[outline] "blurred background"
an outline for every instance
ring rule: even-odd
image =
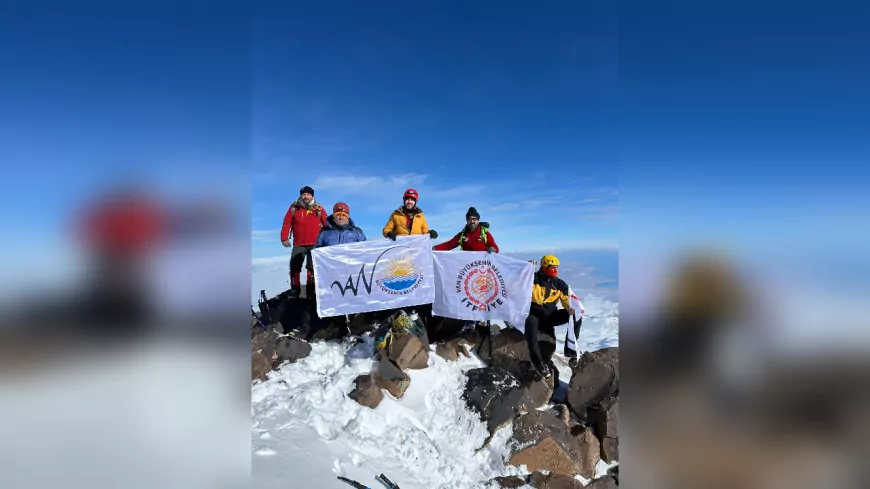
[[[250,153],[249,13],[238,4],[175,2],[122,3],[104,2],[12,2],[0,5],[0,147],[3,237],[0,258],[0,460],[0,488],[185,488],[246,487],[250,468],[250,378],[249,313],[250,267],[249,159]]]
[[[620,148],[620,336],[623,385],[620,416],[623,423],[621,483],[626,486],[668,489],[733,487],[754,488],[866,487],[867,482],[870,352],[868,230],[868,113],[870,69],[866,62],[868,8],[865,4],[797,2],[784,9],[777,2],[711,4],[665,1],[627,6],[619,13],[622,144]]]

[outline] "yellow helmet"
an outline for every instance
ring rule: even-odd
[[[541,267],[559,266],[559,261],[557,257],[549,254],[542,257],[541,262]]]

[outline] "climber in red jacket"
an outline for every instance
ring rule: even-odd
[[[289,267],[291,295],[299,296],[301,291],[301,270],[304,261],[306,263],[307,275],[307,297],[314,298],[313,264],[310,250],[314,249],[321,229],[327,227],[327,212],[314,199],[314,191],[312,187],[306,186],[300,189],[300,197],[289,208],[285,215],[280,236],[283,246],[292,247]],[[291,232],[293,239],[292,246],[290,240]]]
[[[498,253],[499,249],[497,244],[489,230],[489,222],[480,222],[480,215],[474,207],[470,207],[466,214],[466,225],[461,232],[456,234],[451,240],[433,247],[434,251],[450,251],[461,245],[461,251],[485,251],[489,253]]]

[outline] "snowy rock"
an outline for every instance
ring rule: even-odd
[[[584,456],[583,449],[591,449],[589,445],[582,447],[570,433],[567,426],[555,416],[547,412],[534,410],[517,418],[514,422],[511,446],[520,447],[510,458],[508,463],[516,467],[523,465],[530,471],[544,470],[556,474],[570,476],[578,474],[590,479],[595,473],[595,467],[584,467],[581,462],[589,457]],[[594,446],[597,455],[598,445]]]
[[[470,370],[466,372],[467,382],[462,396],[469,408],[479,413],[482,420],[486,422],[489,433],[493,434],[514,419],[517,415],[530,409],[531,400],[528,394],[528,390],[521,386],[515,377],[503,369],[484,367]]]
[[[588,420],[587,410],[591,406],[611,397],[617,397],[619,389],[619,357],[618,347],[612,347],[584,353],[573,368],[567,394],[567,402],[571,409],[578,418],[584,421]]]
[[[460,354],[470,359],[468,349],[473,349],[474,345],[465,338],[460,337],[438,344],[436,347],[436,354],[449,361],[458,361]]]
[[[616,482],[617,486],[619,482],[619,480],[618,482],[619,476],[619,465],[617,465],[612,467],[607,470],[607,475],[613,477]]]
[[[513,328],[508,328],[495,335],[491,335],[488,361],[488,365],[506,370],[516,377],[520,384],[528,389],[532,404],[532,408],[537,408],[547,405],[557,384],[556,371],[551,379],[540,379],[532,365],[525,336],[521,331]]]
[[[497,487],[507,489],[515,489],[520,488],[528,484],[527,478],[515,476],[504,476],[502,477],[497,477],[491,481],[497,485]]]
[[[618,485],[617,480],[611,476],[607,475],[591,481],[590,483],[586,485],[586,489],[618,489]]]
[[[255,380],[258,379],[262,381],[266,381],[268,372],[272,371],[271,367],[272,363],[266,356],[259,352],[254,352],[252,355],[252,373],[251,380]]]
[[[580,489],[583,487],[580,481],[570,476],[555,474],[548,474],[546,475],[540,472],[534,472],[529,478],[529,484],[536,489]]]
[[[383,399],[383,394],[374,377],[372,374],[359,375],[355,380],[355,387],[347,396],[359,404],[373,409],[377,407]]]
[[[410,377],[399,368],[393,361],[386,356],[382,349],[379,353],[380,358],[375,376],[376,381],[379,387],[385,389],[394,397],[398,399],[403,396],[410,382]]]
[[[402,370],[409,368],[412,369],[424,369],[428,366],[429,353],[424,344],[417,335],[408,333],[393,337],[387,347],[387,356],[391,360]]]
[[[274,359],[276,343],[279,337],[279,333],[275,331],[264,331],[261,329],[262,332],[259,333],[252,338],[252,353],[260,353],[270,360],[270,362]]]
[[[589,421],[594,427],[596,433],[601,443],[601,458],[610,463],[618,461],[618,398],[613,398],[608,398],[592,406],[587,410]]]
[[[299,360],[306,357],[311,353],[312,349],[311,345],[303,341],[297,339],[286,337],[280,337],[276,343],[275,352],[275,358],[273,364],[273,368],[277,368],[285,362],[294,363]]]
[[[311,346],[305,342],[285,337],[280,337],[276,331],[264,331],[255,336],[252,340],[252,379],[267,380],[267,373],[276,369],[286,362],[293,363],[308,356],[311,351]]]

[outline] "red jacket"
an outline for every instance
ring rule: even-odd
[[[297,246],[315,246],[319,233],[322,228],[326,227],[327,212],[316,201],[311,209],[306,209],[299,201],[295,201],[289,208],[285,215],[280,236],[282,242],[289,239],[291,229],[294,240],[292,245]],[[320,216],[316,215],[319,210]]]
[[[495,241],[493,236],[490,231],[486,228],[486,243],[481,237],[481,231],[484,226],[478,226],[476,230],[468,233],[467,228],[463,230],[465,233],[464,239],[462,239],[461,248],[462,251],[486,251],[487,247],[493,247],[496,253],[499,252],[499,248]],[[440,251],[447,251],[452,250],[459,246],[463,234],[461,231],[450,240],[444,243],[435,246],[433,250]]]
[[[168,214],[158,201],[134,196],[120,196],[95,203],[92,207],[85,209],[84,216],[78,223],[78,231],[87,244],[97,251],[128,256],[140,255],[160,244],[167,237],[168,231],[167,226]]]

